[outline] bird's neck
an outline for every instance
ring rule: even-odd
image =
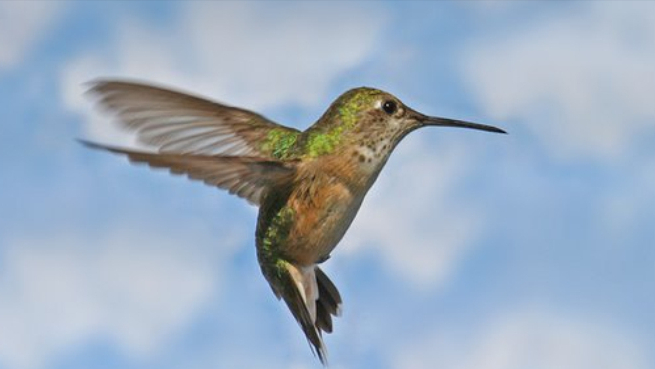
[[[386,162],[391,151],[389,148],[385,152],[377,151],[373,148],[367,146],[357,145],[347,145],[337,148],[330,154],[304,160],[303,166],[305,171],[327,177],[342,182],[355,193],[363,195],[368,191],[375,181]]]

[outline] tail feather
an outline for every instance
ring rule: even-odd
[[[322,339],[322,332],[332,333],[332,316],[338,316],[341,311],[341,297],[335,286],[321,270],[315,266],[303,268],[299,268],[290,263],[284,263],[285,269],[283,273],[278,274],[281,283],[273,288],[278,297],[283,299],[302,329],[313,351],[324,365],[327,365],[327,350]]]
[[[326,309],[325,305],[321,304],[317,304],[317,313],[316,326],[321,330],[327,333],[332,333],[333,328],[332,323],[332,317],[330,313]]]
[[[314,298],[315,293],[309,289],[312,284],[306,282],[311,278],[315,278],[312,270],[304,273],[295,266],[289,263],[285,263],[286,273],[281,274],[282,282],[282,290],[279,296],[283,299],[302,329],[314,353],[324,365],[327,365],[327,353],[325,345],[323,341],[320,329],[315,325],[316,317],[315,300],[310,299],[308,304],[308,297]]]
[[[315,271],[318,288],[318,298],[316,306],[317,319],[316,320],[316,326],[327,333],[331,333],[333,328],[332,323],[332,316],[341,316],[341,307],[342,301],[339,293],[337,289],[334,285],[320,268],[316,267]]]
[[[342,312],[342,300],[339,292],[337,288],[327,276],[319,267],[315,267],[315,271],[319,294],[319,304],[323,304],[328,313],[335,316],[340,316]]]

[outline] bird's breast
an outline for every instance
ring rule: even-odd
[[[300,265],[312,265],[326,259],[342,238],[356,216],[365,195],[377,176],[378,170],[369,171],[364,169],[357,155],[337,155],[301,162],[297,168],[298,173],[293,185],[284,196],[284,203],[280,203],[281,198],[272,193],[270,204],[263,204],[258,222],[258,247],[268,249],[288,260]]]
[[[333,178],[318,176],[311,181],[298,186],[289,197],[288,206],[294,210],[294,222],[289,233],[288,241],[281,251],[289,258],[301,264],[310,265],[326,259],[342,238],[354,219],[364,197],[354,192],[345,184]]]

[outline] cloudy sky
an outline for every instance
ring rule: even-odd
[[[508,136],[453,129],[424,129],[403,140],[367,198],[354,224],[325,267],[345,299],[344,314],[327,340],[332,368],[565,369],[655,369],[655,103],[655,6],[647,2],[341,2],[310,3],[41,2],[0,2],[0,347],[0,369],[223,368],[319,368],[287,308],[275,299],[259,271],[254,252],[255,208],[214,188],[126,164],[124,159],[84,149],[73,140],[80,137],[115,144],[129,144],[133,138],[117,130],[83,96],[85,82],[100,77],[135,78],[175,87],[259,112],[276,121],[299,128],[308,127],[343,90],[364,85],[389,90],[417,111],[492,124],[509,130]]]

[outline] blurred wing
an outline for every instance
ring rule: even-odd
[[[293,180],[295,173],[295,165],[291,162],[282,162],[260,158],[225,156],[213,156],[171,153],[151,153],[135,151],[101,145],[85,141],[80,141],[87,147],[109,151],[114,153],[126,155],[132,163],[144,163],[154,168],[167,168],[172,174],[185,174],[191,179],[200,180],[209,185],[215,186],[245,199],[255,205],[259,205],[262,195],[266,189],[274,187],[286,185]]]
[[[285,134],[300,134],[298,130],[277,124],[260,115],[250,111],[217,103],[197,97],[161,88],[138,83],[114,81],[100,81],[92,84],[89,93],[98,97],[98,101],[101,106],[116,116],[125,128],[136,131],[140,142],[156,147],[159,152],[210,155],[265,157],[272,158],[270,150],[266,148],[266,142],[272,129]]]

